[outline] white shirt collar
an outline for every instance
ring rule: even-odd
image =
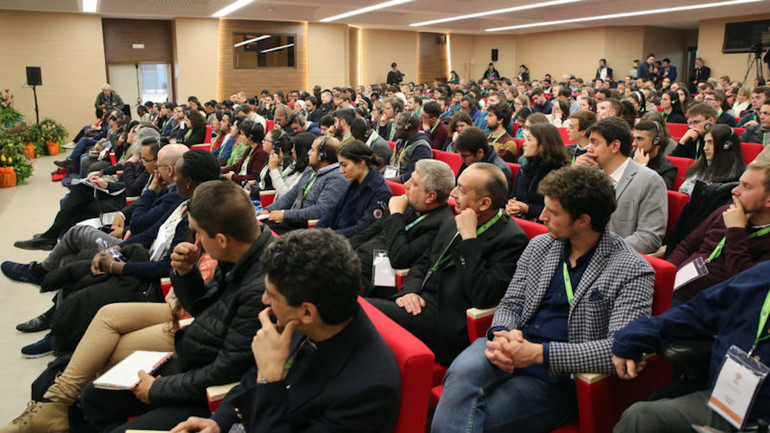
[[[628,157],[610,176],[615,183],[615,184],[619,183],[621,179],[631,160],[631,159],[632,158]]]

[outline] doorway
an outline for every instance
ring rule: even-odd
[[[143,63],[139,64],[108,64],[108,78],[111,86],[120,95],[124,102],[131,107],[131,116],[136,118],[136,107],[148,101],[157,102],[164,102],[173,99],[170,82],[172,82],[171,65],[163,63]]]

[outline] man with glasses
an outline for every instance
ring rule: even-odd
[[[713,107],[717,113],[716,120],[717,118],[717,124],[725,124],[731,127],[736,127],[737,123],[735,117],[722,109],[725,97],[723,92],[716,90],[708,90],[704,96],[704,101]]]
[[[509,194],[512,188],[513,182],[512,170],[509,165],[500,157],[495,149],[487,140],[487,135],[479,128],[470,126],[463,129],[454,142],[454,151],[458,153],[462,159],[462,163],[457,175],[457,180],[465,169],[474,164],[480,162],[485,162],[493,164],[502,170],[507,182]]]
[[[705,102],[693,104],[688,110],[687,114],[689,130],[681,137],[678,145],[671,154],[671,156],[682,157],[694,159],[703,154],[704,141],[704,137],[709,128],[716,123],[717,113],[714,107]]]

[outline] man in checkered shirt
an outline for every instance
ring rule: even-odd
[[[611,374],[615,372],[611,356],[612,335],[632,320],[651,313],[654,279],[654,269],[623,238],[609,231],[608,222],[616,207],[615,192],[609,177],[593,167],[567,167],[550,173],[541,183],[538,190],[545,198],[545,208],[540,216],[550,233],[533,238],[519,260],[515,274],[500,304],[486,338],[479,338],[453,361],[444,380],[444,389],[435,413],[432,432],[486,432],[509,431],[548,432],[577,416],[576,390],[572,374],[583,372]]]

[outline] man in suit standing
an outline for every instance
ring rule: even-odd
[[[596,72],[595,79],[600,79],[604,81],[613,81],[613,70],[606,65],[606,59],[603,58],[599,60],[599,66]]]
[[[706,82],[710,78],[711,74],[710,68],[704,65],[704,61],[702,57],[698,57],[695,61],[696,66],[693,72],[692,80],[690,86],[690,90],[693,95],[697,92],[698,84],[702,82]]]
[[[265,270],[265,291],[261,299],[268,307],[258,315],[262,326],[250,344],[257,365],[244,374],[240,384],[230,391],[210,419],[192,417],[176,426],[172,432],[190,431],[227,432],[237,424],[236,431],[259,432],[296,431],[317,431],[321,430],[391,432],[396,424],[400,397],[400,378],[398,366],[391,351],[357,302],[360,285],[360,263],[345,238],[328,230],[316,229],[294,232],[272,242],[263,253],[260,260]]]
[[[624,237],[625,241],[640,253],[654,253],[661,245],[665,232],[668,218],[667,195],[665,182],[655,171],[632,160],[631,156],[632,142],[632,134],[627,122],[619,118],[612,117],[602,120],[593,126],[590,135],[591,146],[586,154],[577,158],[576,165],[596,165],[609,175],[615,188],[615,194],[618,205],[610,220],[609,228],[612,232]]]
[[[671,65],[669,57],[662,60],[662,68],[660,72],[661,78],[669,78],[671,83],[675,82],[678,75],[676,67]]]
[[[508,184],[501,170],[492,164],[479,161],[466,169],[458,180],[458,185],[451,193],[458,215],[441,226],[432,245],[410,269],[401,291],[390,300],[370,299],[372,304],[423,341],[435,353],[437,362],[448,366],[453,359],[469,345],[466,317],[466,310],[471,307],[490,308],[497,304],[504,293],[528,239],[521,228],[502,211],[507,198]]]
[[[486,338],[479,338],[456,358],[450,367],[444,380],[444,389],[433,419],[432,431],[437,433],[456,432],[507,431],[545,432],[553,430],[578,415],[575,386],[570,374],[581,372],[613,374],[611,347],[613,333],[633,320],[651,313],[654,276],[652,267],[618,235],[611,233],[608,224],[616,205],[612,184],[608,175],[589,167],[565,167],[548,174],[539,185],[539,192],[545,196],[545,207],[540,216],[550,233],[533,238],[519,260],[515,274],[496,312]]]

